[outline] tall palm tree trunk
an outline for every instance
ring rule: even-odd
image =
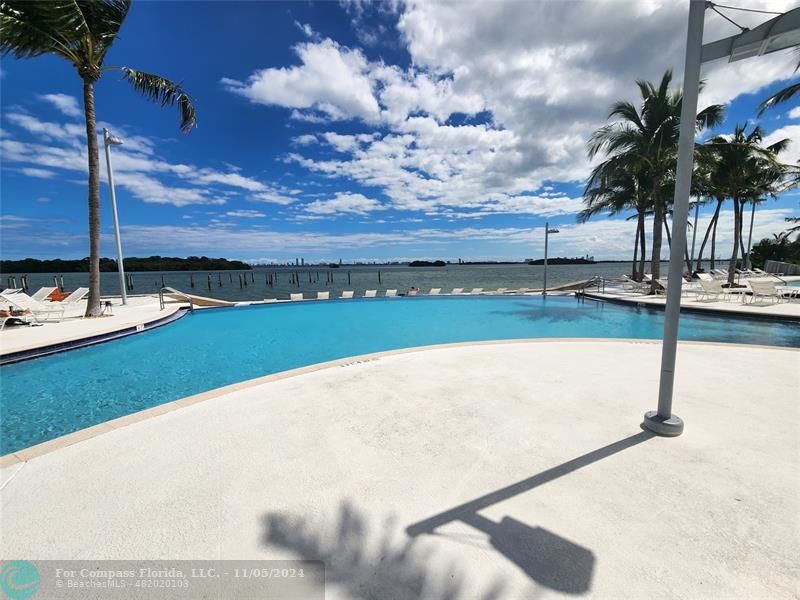
[[[631,270],[631,279],[636,279],[637,266],[638,262],[639,241],[641,224],[637,218],[637,226],[634,241],[634,250],[632,263]]]
[[[645,211],[640,211],[638,216],[640,239],[640,256],[637,276],[635,278],[636,281],[642,281],[644,273],[646,258],[645,220]]]
[[[716,235],[718,220],[714,222],[713,226],[711,242],[711,246],[710,267],[711,269],[715,269],[715,265],[716,257],[715,253],[716,245]]]
[[[738,200],[735,196],[733,199],[734,209],[734,235],[733,248],[728,269],[728,281],[729,285],[733,285],[735,279],[740,239],[739,238],[741,227],[741,208]]]
[[[654,190],[653,197],[654,203],[654,215],[652,241],[651,264],[652,281],[650,294],[655,294],[659,285],[655,280],[660,277],[660,267],[662,239],[664,210],[658,190]],[[660,179],[656,178],[657,182]]]
[[[702,258],[705,247],[711,232],[714,227],[719,215],[722,203],[723,201],[717,200],[716,208],[705,234],[698,253],[696,268],[698,271],[702,266]],[[713,268],[712,264],[711,268]]]
[[[667,218],[664,214],[664,221],[663,221],[668,243],[670,250],[670,256],[672,252],[672,242],[670,230]],[[688,253],[688,247],[684,245],[684,260],[686,264],[687,270],[691,273],[690,257]]]
[[[99,268],[100,248],[100,225],[99,154],[97,138],[93,86],[94,80],[91,75],[83,75],[83,92],[88,150],[88,205],[90,248],[89,265],[89,292],[85,317],[97,316],[101,314],[100,293],[100,272]]]

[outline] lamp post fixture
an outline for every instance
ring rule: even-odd
[[[693,168],[694,135],[701,63],[727,58],[732,62],[800,45],[800,7],[766,21],[757,27],[733,36],[707,44],[702,43],[705,9],[714,5],[706,0],[690,0],[677,164],[673,209],[673,234],[668,273],[668,282],[662,347],[661,370],[657,410],[646,412],[643,425],[656,434],[673,437],[683,433],[684,422],[672,412],[672,405],[682,282],[683,260],[682,254],[685,247],[691,177]]]
[[[548,258],[548,242],[549,234],[556,234],[560,231],[556,228],[549,228],[549,224],[547,221],[545,224],[545,236],[544,259],[544,265],[543,284],[542,295],[545,296],[547,295],[547,280]]]
[[[127,306],[127,291],[126,286],[119,226],[112,165],[111,161],[110,148],[113,145],[122,145],[122,140],[110,133],[107,128],[103,128],[103,134],[106,157],[113,221],[115,236],[117,261],[122,304]]]

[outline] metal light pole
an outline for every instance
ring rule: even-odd
[[[547,279],[548,257],[548,242],[549,234],[551,233],[555,234],[559,233],[559,230],[555,228],[551,229],[548,222],[546,222],[545,227],[545,236],[544,259],[544,267],[543,284],[542,295],[546,297],[547,291]]]
[[[682,434],[684,422],[672,412],[672,405],[682,282],[683,259],[682,254],[686,244],[686,232],[693,161],[695,125],[701,63],[726,58],[731,62],[800,45],[800,7],[741,33],[703,46],[702,41],[705,9],[712,4],[706,0],[690,0],[677,166],[673,211],[673,237],[671,247],[676,250],[670,253],[669,272],[662,350],[661,371],[657,411],[646,412],[643,425],[648,429],[660,435],[673,437]]]
[[[112,167],[110,152],[110,146],[123,144],[122,140],[110,134],[107,128],[103,128],[103,132],[111,201],[112,212],[116,246],[116,251],[122,303],[123,305],[127,305],[127,290],[126,286],[118,218]]]

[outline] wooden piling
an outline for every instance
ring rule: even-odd
[[[196,287],[195,286],[193,278],[193,274],[190,273],[190,287],[192,288]]]
[[[243,288],[242,277],[241,273],[239,273],[238,276],[240,289]]]
[[[60,284],[59,288],[61,292],[63,292],[65,288],[64,287],[63,275],[61,275],[59,276],[60,280]]]
[[[207,276],[207,281],[209,291],[211,288],[211,275],[210,272]]]

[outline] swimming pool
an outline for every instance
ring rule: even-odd
[[[120,340],[0,367],[0,455],[117,417],[214,388],[289,369],[355,355],[422,345],[485,340],[558,337],[659,338],[662,334],[663,312],[566,297],[461,297],[376,299],[291,303],[197,311],[168,326]],[[761,344],[800,347],[800,324],[685,314],[681,320],[680,339]]]

